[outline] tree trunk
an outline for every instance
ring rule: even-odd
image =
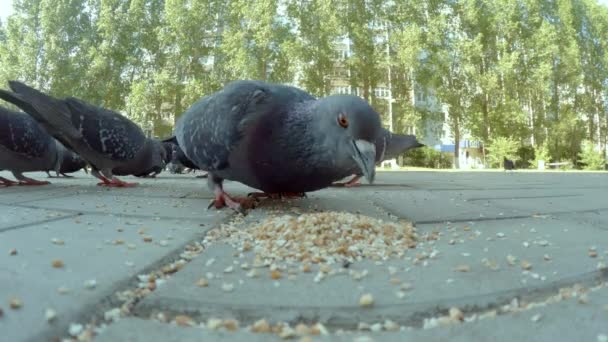
[[[459,150],[460,140],[460,132],[459,121],[457,116],[454,116],[453,121],[454,119],[454,132],[453,130],[455,144],[454,147],[454,166],[456,169],[460,169],[459,156],[460,148]]]

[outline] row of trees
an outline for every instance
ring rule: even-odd
[[[608,9],[591,0],[425,0],[418,1],[330,0],[14,0],[15,13],[0,28],[0,81],[19,79],[59,96],[76,96],[124,113],[162,137],[170,132],[172,120],[199,98],[216,90],[229,80],[254,79],[296,84],[319,96],[331,94],[337,78],[343,78],[384,115],[388,114],[387,100],[376,98],[373,89],[381,85],[391,87],[393,130],[402,131],[407,126],[423,127],[425,120],[442,118],[442,114],[416,107],[412,98],[416,91],[431,92],[449,111],[448,122],[457,147],[465,132],[486,146],[500,138],[507,138],[536,149],[545,148],[553,160],[577,160],[583,140],[605,152],[608,133],[608,110],[606,102],[608,77]],[[352,54],[345,56],[336,52],[341,37],[350,38]]]

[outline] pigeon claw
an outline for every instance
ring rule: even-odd
[[[215,200],[212,200],[208,207],[209,210],[213,206],[217,209],[228,207],[236,212],[244,215],[246,214],[245,209],[251,209],[255,207],[256,201],[252,199],[248,198],[234,198],[230,197],[227,193],[223,192],[216,194]]]
[[[0,186],[3,186],[5,187],[17,185],[20,183],[4,178],[5,177],[0,177]]]
[[[102,179],[102,182],[96,184],[99,186],[116,187],[135,187],[139,184],[137,183],[131,183],[125,182],[115,177],[110,180],[106,178]]]
[[[51,184],[50,182],[46,181],[40,181],[28,178],[27,179],[21,180],[19,181],[18,185],[23,186],[38,186]]]
[[[338,182],[333,183],[332,186],[333,187],[344,187],[349,188],[362,185],[361,184],[360,181],[361,176],[354,176],[352,179],[347,182],[342,183]]]

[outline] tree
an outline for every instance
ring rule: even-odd
[[[494,139],[487,145],[487,149],[489,152],[488,158],[491,166],[494,167],[500,166],[504,158],[515,161],[519,159],[517,152],[519,145],[517,141],[511,138],[499,137]]]
[[[585,141],[583,144],[583,150],[578,154],[579,158],[579,162],[583,164],[583,169],[588,170],[603,170],[606,164],[606,160],[604,156],[599,152],[595,150],[595,147],[593,141]]]
[[[222,70],[223,82],[239,79],[252,79],[279,82],[289,82],[293,80],[294,72],[289,67],[288,57],[283,53],[284,45],[289,43],[292,38],[288,23],[278,16],[279,0],[265,0],[252,2],[247,0],[231,0],[228,5],[221,40],[220,50],[223,56]]]
[[[327,96],[331,93],[332,77],[336,71],[339,77],[345,75],[345,71],[340,64],[344,61],[340,58],[336,58],[337,42],[341,34],[342,28],[339,21],[339,9],[331,0],[292,0],[288,2],[287,12],[294,24],[295,36],[291,45],[287,45],[286,52],[290,58],[296,61],[300,74],[298,84],[317,96]]]

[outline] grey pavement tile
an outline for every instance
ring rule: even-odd
[[[0,329],[8,341],[20,341],[30,338],[36,339],[46,333],[65,334],[65,330],[57,330],[71,322],[84,319],[81,315],[86,308],[91,309],[135,276],[174,252],[181,251],[181,246],[195,238],[201,239],[205,230],[217,223],[221,216],[200,218],[200,223],[205,223],[204,228],[198,223],[170,220],[137,219],[84,215],[63,220],[25,227],[0,233],[0,250],[4,254],[0,259],[0,303],[5,312],[0,321]],[[44,312],[48,307],[57,311],[57,321],[50,325],[45,321]],[[20,310],[9,310],[7,304],[11,297],[20,298],[24,304]],[[86,289],[85,282],[95,279],[97,286],[93,289]],[[65,265],[61,268],[53,268],[52,263],[58,259]],[[72,290],[66,294],[57,293],[60,286]],[[10,249],[16,249],[17,254],[12,256],[7,255]],[[150,236],[153,240],[148,243],[142,239]]]
[[[375,341],[379,342],[400,341],[493,341],[601,341],[602,336],[608,335],[608,289],[604,288],[588,295],[589,303],[580,304],[577,299],[573,299],[519,312],[502,314],[497,317],[454,324],[427,329],[409,329],[393,332],[377,332],[361,331],[338,334],[334,330],[327,336],[310,336],[312,341]],[[252,333],[243,327],[238,332],[217,331],[199,327],[181,327],[152,320],[144,320],[137,318],[128,318],[111,325],[102,332],[96,340],[104,342],[117,341],[200,341],[204,340],[217,341],[279,341],[284,340],[275,335]]]

